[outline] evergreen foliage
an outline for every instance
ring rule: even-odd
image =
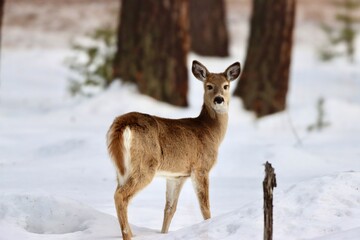
[[[88,34],[82,39],[72,43],[72,49],[74,52],[74,56],[67,58],[65,64],[76,74],[69,79],[69,90],[72,95],[81,95],[90,96],[104,88],[108,87],[113,80],[112,71],[112,66],[116,48],[116,37],[114,29],[107,27],[103,27],[94,30],[94,31]]]
[[[333,1],[332,4],[340,10],[336,13],[335,20],[339,25],[338,27],[323,23],[321,26],[322,29],[325,33],[328,39],[328,43],[319,49],[320,59],[324,61],[329,61],[336,57],[345,56],[352,64],[355,60],[355,43],[357,32],[357,24],[360,23],[360,18],[356,14],[356,12],[360,6],[360,0],[342,0],[340,1]],[[339,49],[335,47],[341,45],[346,49]]]
[[[329,126],[331,124],[323,119],[325,118],[324,104],[325,100],[322,97],[318,99],[316,108],[317,110],[317,118],[315,123],[308,126],[307,130],[310,132],[315,130],[320,131]]]

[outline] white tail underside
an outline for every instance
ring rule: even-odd
[[[131,147],[132,135],[131,131],[129,127],[126,127],[123,133],[123,147],[124,151],[123,152],[124,154],[123,158],[125,171],[124,175],[120,175],[122,174],[118,171],[117,170],[118,177],[118,181],[120,186],[124,185],[131,171]]]

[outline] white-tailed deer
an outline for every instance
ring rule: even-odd
[[[192,70],[195,77],[204,83],[204,103],[200,114],[197,118],[170,119],[134,112],[123,115],[116,118],[110,128],[107,135],[107,142],[109,154],[116,168],[118,184],[114,196],[117,213],[122,232],[123,240],[131,240],[132,233],[128,222],[127,209],[130,199],[139,191],[149,184],[155,176],[162,176],[166,178],[166,204],[162,229],[161,233],[167,233],[176,208],[180,191],[186,179],[191,177],[204,220],[210,218],[209,191],[209,172],[217,160],[218,149],[227,129],[229,100],[230,96],[229,87],[230,82],[238,78],[240,74],[240,63],[236,62],[230,66],[222,73],[210,73],[199,61],[193,61]]]

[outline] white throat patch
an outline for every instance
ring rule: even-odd
[[[219,104],[217,103],[215,103],[213,108],[216,112],[221,114],[229,112],[228,111],[228,106],[224,103],[226,102],[223,102]]]

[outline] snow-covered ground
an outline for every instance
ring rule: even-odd
[[[251,113],[243,111],[240,99],[232,98],[228,131],[220,150],[218,162],[211,174],[210,185],[210,200],[213,219],[203,221],[190,181],[186,183],[180,196],[178,208],[170,227],[170,234],[160,235],[165,199],[165,180],[158,177],[144,190],[135,197],[129,208],[129,219],[137,239],[262,239],[263,230],[262,197],[263,164],[267,161],[271,162],[277,175],[278,186],[274,191],[274,239],[356,240],[360,235],[360,55],[356,64],[348,65],[341,60],[326,64],[317,61],[312,46],[302,44],[296,45],[294,53],[287,111],[257,121]],[[202,103],[202,84],[190,75],[189,108],[185,109],[170,106],[138,94],[134,87],[115,83],[106,91],[90,99],[70,98],[66,90],[69,73],[62,62],[71,53],[64,49],[27,49],[17,50],[9,48],[1,51],[0,108],[0,240],[25,239],[105,239],[121,238],[113,201],[113,193],[116,187],[115,172],[107,154],[105,143],[105,134],[115,116],[131,111],[139,111],[171,118],[198,116]],[[197,59],[214,72],[223,71],[227,66],[236,61],[243,63],[245,46],[232,46],[232,56],[227,58],[205,58],[190,54],[188,59],[189,69],[192,60]],[[307,132],[308,126],[315,123],[317,118],[316,103],[321,96],[324,100],[325,121],[331,125],[320,131]],[[313,42],[305,33],[306,43]],[[238,28],[233,24],[230,29]]]
[[[190,181],[186,183],[180,197],[178,209],[171,225],[169,235],[159,234],[165,201],[165,179],[156,179],[143,191],[135,197],[129,208],[129,218],[137,239],[262,239],[262,182],[264,175],[263,162],[272,162],[277,176],[278,186],[275,190],[274,215],[274,239],[357,239],[360,235],[360,127],[360,69],[358,64],[349,66],[340,61],[329,64],[320,63],[315,60],[311,49],[299,47],[295,49],[287,111],[259,120],[243,110],[239,99],[232,98],[228,133],[221,147],[218,163],[211,173],[211,207],[213,218],[203,222]],[[69,99],[66,89],[68,72],[61,61],[69,54],[66,50],[15,50],[5,49],[2,53],[0,103],[0,239],[108,239],[121,238],[113,202],[113,194],[116,184],[114,170],[106,152],[105,134],[114,117],[129,111],[140,111],[172,118],[198,115],[202,102],[202,85],[194,77],[190,78],[190,107],[186,109],[172,107],[138,94],[134,87],[116,83],[108,90],[90,99]],[[193,59],[198,59],[213,71],[221,71],[234,61],[243,59],[243,52],[233,48],[234,56],[227,58],[206,58],[189,55],[189,66]],[[306,128],[317,120],[316,103],[319,97],[324,97],[325,120],[331,125],[321,131],[308,132]]]

